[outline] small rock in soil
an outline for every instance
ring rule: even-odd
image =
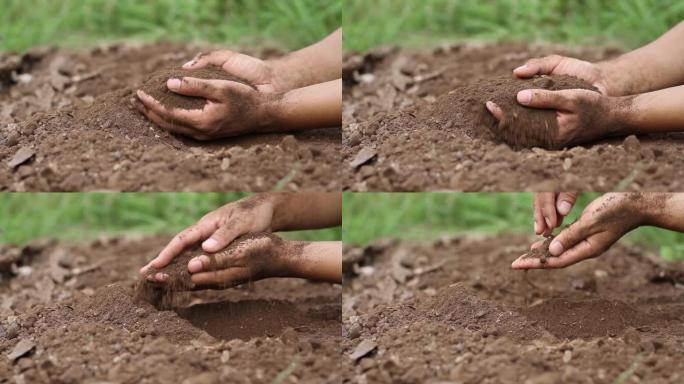
[[[624,149],[629,153],[640,153],[641,147],[640,141],[638,139],[635,135],[631,135],[624,139],[623,145]]]
[[[351,359],[355,361],[355,362],[371,353],[377,348],[377,344],[371,340],[367,339],[360,342],[350,356]]]
[[[352,168],[357,168],[362,165],[372,160],[377,154],[377,152],[370,148],[364,147],[359,151],[354,159],[350,164]]]
[[[15,154],[8,164],[11,169],[15,169],[15,168],[31,159],[35,155],[35,151],[28,147],[21,147]]]
[[[35,348],[35,343],[30,339],[21,339],[17,344],[12,351],[8,356],[9,360],[13,362],[19,358],[27,354]]]

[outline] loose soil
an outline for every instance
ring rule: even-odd
[[[206,99],[198,97],[194,97],[183,95],[170,91],[167,86],[167,81],[172,78],[177,79],[181,79],[185,77],[190,77],[202,79],[206,79],[232,81],[251,86],[244,80],[228,74],[224,71],[220,69],[211,67],[195,70],[187,70],[175,68],[170,68],[153,73],[141,86],[142,90],[168,108],[177,108],[191,110],[202,110],[206,104]]]
[[[684,160],[680,155],[684,147],[684,134],[665,134],[613,138],[586,145],[554,150],[555,144],[547,138],[557,128],[539,111],[529,126],[526,108],[516,106],[519,118],[500,128],[486,110],[484,104],[488,97],[510,106],[517,90],[528,86],[525,81],[513,79],[512,70],[530,58],[556,53],[592,61],[614,57],[622,52],[611,48],[572,48],[560,46],[511,43],[485,44],[463,43],[443,46],[430,51],[418,51],[381,48],[362,54],[348,54],[344,62],[343,160],[342,188],[355,191],[396,191],[453,190],[482,191],[634,190],[673,191],[681,188],[684,178]],[[538,88],[562,89],[568,86],[588,88],[586,84],[573,84],[572,78],[540,77],[526,82]],[[536,135],[528,135],[537,124]]]
[[[554,237],[547,237],[539,247],[532,249],[523,255],[523,258],[528,259],[538,259],[541,264],[545,264],[550,257],[556,257],[549,252],[549,247]]]
[[[527,250],[532,239],[522,235],[446,237],[428,244],[388,239],[362,247],[346,247],[344,257],[345,284],[343,290],[343,382],[442,383],[613,383],[622,373],[628,376],[627,382],[679,383],[684,379],[684,329],[681,324],[684,313],[684,285],[668,277],[682,274],[684,264],[666,264],[647,250],[618,243],[602,256],[561,270],[533,270],[526,273],[510,270],[510,263]]]
[[[266,191],[275,189],[286,190],[339,190],[339,168],[341,145],[341,132],[339,128],[316,129],[308,132],[249,135],[209,142],[202,142],[174,135],[153,125],[133,107],[134,93],[156,71],[171,67],[179,67],[199,51],[211,51],[221,47],[166,43],[145,45],[127,43],[102,46],[85,51],[76,51],[36,48],[22,55],[0,54],[0,62],[13,69],[4,72],[0,63],[0,79],[5,72],[10,74],[9,80],[0,80],[0,191],[82,191],[101,190],[124,191],[209,191],[232,190]],[[266,58],[278,56],[281,52],[271,49],[247,50],[248,54]]]
[[[25,247],[4,246],[20,255],[13,264],[13,273],[3,271],[0,280],[0,382],[51,382],[74,383],[89,382],[146,383],[270,383],[280,376],[281,383],[339,381],[341,291],[339,286],[312,283],[296,279],[269,279],[222,291],[196,291],[184,296],[175,311],[160,311],[147,302],[135,300],[134,289],[139,267],[151,259],[169,239],[161,237],[121,238],[106,238],[84,245],[61,244],[55,241],[36,241]],[[6,357],[18,348],[22,355],[13,361]]]

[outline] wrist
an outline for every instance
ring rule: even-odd
[[[303,251],[308,242],[298,241],[284,241],[279,250],[278,261],[278,277],[291,277],[302,278],[306,277],[306,271],[302,269],[307,263],[302,259],[304,258]]]
[[[296,59],[292,53],[285,56],[269,60],[267,62],[271,70],[272,82],[275,93],[283,93],[300,87],[301,77],[297,70]]]

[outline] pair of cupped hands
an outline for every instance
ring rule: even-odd
[[[268,237],[258,237],[239,247],[227,247],[231,242],[242,235],[261,232],[270,232],[275,205],[268,199],[250,204],[245,204],[246,200],[230,203],[205,215],[196,223],[176,235],[157,256],[140,270],[141,276],[151,282],[163,284],[171,278],[164,272],[151,273],[152,267],[157,270],[162,269],[185,250],[200,243],[204,252],[213,254],[214,261],[206,255],[199,255],[190,260],[187,266],[195,289],[220,289],[233,287],[251,281],[272,277],[287,275],[294,258],[298,256],[289,251],[290,242]]]
[[[253,87],[234,81],[188,77],[172,78],[167,81],[167,86],[170,91],[187,96],[206,98],[207,103],[203,109],[191,110],[176,108],[167,108],[142,90],[137,91],[138,102],[136,108],[150,120],[162,128],[172,132],[192,137],[198,140],[205,140],[238,135],[258,129],[258,125],[267,125],[276,113],[278,94],[291,90],[284,79],[290,69],[280,68],[277,62],[263,60],[233,51],[225,50],[204,54],[199,54],[181,67],[187,70],[196,70],[212,66],[223,70],[227,73],[244,80]],[[237,97],[242,101],[239,106],[230,102]]]
[[[573,89],[552,91],[541,89],[528,89],[518,92],[517,97],[518,103],[526,107],[556,110],[559,129],[556,136],[553,140],[556,147],[560,148],[589,142],[611,135],[617,119],[614,106],[617,101],[613,96],[617,96],[609,83],[606,71],[601,65],[572,58],[555,55],[532,59],[521,66],[513,70],[514,75],[520,78],[530,78],[536,75],[570,75],[585,81],[595,87],[599,92],[581,89]],[[486,101],[486,107],[489,111],[501,124],[505,124],[507,117],[502,109],[492,101]],[[595,116],[600,116],[601,120],[596,120]]]

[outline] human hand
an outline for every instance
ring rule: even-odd
[[[182,95],[205,98],[207,102],[202,110],[191,110],[166,107],[144,92],[138,89],[137,96],[141,103],[136,103],[137,109],[150,120],[162,128],[172,132],[192,137],[198,140],[207,140],[266,130],[277,121],[279,96],[259,91],[247,85],[232,81],[222,80],[211,80],[188,77],[168,79],[167,84],[169,90]]]
[[[158,255],[139,271],[144,277],[151,267],[162,269],[186,249],[203,240],[202,249],[209,253],[217,252],[223,249],[239,236],[248,233],[268,231],[272,230],[272,222],[276,196],[269,194],[258,194],[228,204],[204,216],[195,224],[187,228],[175,236]]]
[[[191,280],[195,285],[194,289],[223,289],[233,287],[251,281],[272,277],[288,276],[296,259],[301,255],[303,247],[296,245],[300,242],[285,241],[274,235],[269,236],[257,235],[240,239],[224,250],[212,255],[213,259],[206,255],[201,255],[190,260],[188,264],[188,270],[191,274]]]
[[[530,78],[536,75],[568,75],[576,77],[589,83],[598,89],[601,94],[606,95],[611,95],[607,76],[604,69],[601,64],[597,64],[573,58],[555,55],[530,59],[525,64],[514,69],[513,72],[517,77],[524,78]]]
[[[569,214],[575,203],[579,194],[570,192],[552,193],[554,192],[534,193],[534,229],[536,235],[550,236],[554,229],[561,225],[565,216]]]
[[[518,92],[517,100],[521,105],[532,108],[547,109],[556,109],[558,129],[556,136],[551,139],[554,148],[560,148],[589,142],[618,133],[622,127],[620,118],[623,109],[619,105],[618,99],[611,98],[590,90],[574,89],[551,91],[540,89],[529,89]],[[501,108],[491,101],[487,101],[486,106],[489,111],[500,123],[506,120],[505,114]]]
[[[288,91],[293,88],[285,80],[288,69],[283,66],[280,61],[273,61],[263,60],[244,54],[228,50],[221,50],[212,52],[208,54],[200,53],[191,60],[182,66],[183,69],[191,70],[204,68],[208,66],[215,66],[221,68],[229,74],[245,80],[249,83],[254,85],[260,92],[269,93],[276,93]]]
[[[516,269],[561,268],[577,263],[582,260],[599,256],[626,233],[646,222],[647,212],[643,199],[639,194],[617,193],[610,193],[597,198],[586,207],[578,220],[559,233],[553,240],[549,246],[549,253],[555,257],[548,258],[543,265],[538,259],[526,258],[522,256],[513,262],[511,268]],[[540,247],[543,241],[532,244],[532,248]]]

